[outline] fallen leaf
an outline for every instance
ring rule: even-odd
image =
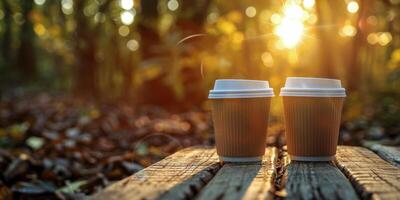
[[[39,149],[43,146],[44,142],[45,142],[43,138],[39,137],[32,136],[30,137],[26,140],[26,144],[30,147],[35,150]]]
[[[56,189],[54,185],[50,182],[41,181],[39,180],[40,181],[28,182],[19,182],[15,184],[12,188],[12,191],[23,194],[32,195],[45,194],[50,193],[54,193]]]

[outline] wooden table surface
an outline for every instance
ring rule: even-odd
[[[169,199],[173,200],[188,199],[284,199],[400,199],[400,148],[377,145],[369,145],[370,150],[362,147],[339,146],[337,151],[336,160],[332,162],[304,162],[290,161],[284,148],[267,147],[265,155],[262,162],[245,164],[220,163],[214,148],[198,147],[193,147],[182,150],[112,185],[92,196],[88,199],[112,200],[143,199]]]

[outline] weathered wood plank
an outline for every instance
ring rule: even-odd
[[[90,197],[90,199],[103,200],[148,199],[186,199],[191,198],[211,179],[221,166],[219,163],[218,157],[214,148],[208,148],[192,147],[180,151],[154,164],[149,167],[138,172],[133,175],[118,182],[108,187],[104,190]]]
[[[310,162],[290,161],[285,151],[283,157],[283,175],[280,182],[282,190],[277,193],[286,199],[358,199],[357,194],[350,182],[332,162]]]
[[[371,151],[365,148],[359,147],[340,146],[337,151],[336,160],[337,165],[348,177],[359,193],[361,197],[368,199],[400,199],[400,169],[390,164]]]
[[[379,144],[368,142],[364,142],[363,145],[373,151],[377,154],[382,158],[387,161],[393,165],[397,167],[400,167],[400,147],[396,147],[386,146]]]
[[[205,187],[196,198],[197,199],[211,200],[216,199],[220,200],[223,199],[273,199],[274,186],[273,182],[277,159],[278,156],[276,148],[267,148],[262,162],[256,163],[239,164],[227,163],[218,171],[216,175]]]

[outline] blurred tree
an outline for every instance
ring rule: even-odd
[[[140,1],[142,10],[142,16],[140,16],[138,24],[138,31],[140,35],[142,45],[142,59],[147,59],[154,58],[154,56],[159,56],[160,51],[157,51],[157,47],[161,43],[160,36],[158,30],[159,17],[160,15],[158,9],[158,0],[148,0],[144,1]]]
[[[84,14],[84,9],[87,2],[88,1],[82,0],[74,2],[74,19],[76,23],[76,28],[74,36],[75,45],[74,47],[75,51],[76,61],[75,89],[79,94],[97,97],[98,95],[98,88],[96,75],[98,64],[95,56],[96,44],[95,39],[98,33],[92,32],[90,23],[88,18]]]
[[[20,76],[21,74],[20,81],[23,82],[27,82],[37,79],[36,74],[37,70],[36,66],[35,43],[35,35],[33,31],[33,27],[31,19],[31,13],[33,9],[33,5],[34,5],[33,1],[20,0],[22,15],[23,19],[21,29],[19,33],[19,37],[20,45],[18,49],[16,61],[17,61],[16,66],[19,70]]]
[[[10,3],[6,0],[2,0],[1,2],[2,6],[2,9],[4,13],[4,19],[3,17],[4,23],[3,21],[4,27],[4,31],[2,35],[1,44],[1,50],[2,58],[4,62],[9,64],[13,63],[12,56],[12,50],[11,46],[12,42],[12,37],[11,33],[12,29],[11,28],[13,24],[12,21],[12,12]]]
[[[360,0],[359,6],[360,5],[358,17],[356,21],[357,22],[356,26],[356,34],[353,39],[348,61],[347,64],[347,70],[346,74],[347,88],[349,91],[353,91],[358,90],[361,83],[361,77],[363,70],[360,65],[360,58],[359,54],[365,46],[366,36],[365,32],[366,26],[366,20],[368,16],[368,9],[367,5],[373,2],[366,3],[370,0]]]
[[[317,24],[319,28],[316,30],[318,31],[320,59],[321,60],[320,69],[321,70],[320,74],[325,77],[330,78],[338,78],[334,71],[336,67],[335,61],[333,56],[335,48],[334,33],[331,28],[328,27],[334,23],[335,14],[332,13],[330,9],[332,6],[330,1],[316,1],[316,8],[318,16],[318,20]]]
[[[289,0],[282,2],[269,1],[263,2],[246,0],[238,2],[203,0],[185,1],[179,0],[80,0],[46,1],[0,0],[0,23],[1,79],[3,87],[13,78],[29,82],[31,80],[48,87],[58,84],[63,85],[57,88],[72,88],[77,94],[111,100],[116,99],[162,105],[181,106],[185,104],[200,105],[206,98],[207,92],[216,78],[234,78],[269,79],[274,87],[278,88],[282,86],[286,76],[310,76],[333,77],[342,79],[349,91],[364,92],[359,88],[373,88],[373,92],[385,89],[393,90],[392,82],[385,81],[386,76],[397,76],[394,68],[385,67],[393,52],[399,48],[399,3],[391,1],[354,0],[350,1],[302,1]],[[282,33],[277,34],[277,28],[288,21],[290,26],[293,21],[301,23],[296,31],[292,26]],[[300,40],[293,46],[284,46],[283,40],[291,41],[296,34]],[[347,6],[351,3],[360,7],[350,13]],[[349,32],[342,34],[345,27]],[[200,37],[190,37],[200,33]],[[187,37],[184,42],[178,42]]]

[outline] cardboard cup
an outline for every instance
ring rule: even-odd
[[[285,96],[283,99],[287,146],[289,154],[293,160],[308,161],[329,161],[333,159],[336,153],[341,118],[341,114],[344,100],[344,97],[295,97]]]
[[[307,161],[329,161],[333,159],[336,153],[336,149],[338,140],[342,109],[345,96],[346,96],[345,89],[341,87],[341,81],[336,79],[317,78],[295,77],[289,77],[286,81],[285,85],[280,94],[283,98],[285,126],[286,130],[286,137],[288,152],[292,160]]]
[[[265,147],[271,96],[274,96],[273,89],[269,87],[268,81],[233,79],[220,79],[215,82],[214,87],[209,94],[209,98],[212,102],[212,116],[214,124],[216,147],[220,160],[227,162],[249,162],[260,161],[265,152]]]
[[[265,97],[262,98],[212,99],[212,116],[214,124],[216,145],[217,153],[220,157],[220,159],[226,162],[247,162],[260,161],[265,152],[265,145],[268,123],[268,118],[270,107],[270,97]]]

